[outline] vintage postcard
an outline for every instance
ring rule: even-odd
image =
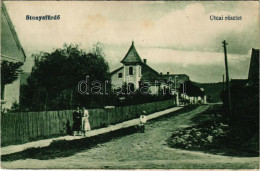
[[[1,169],[8,169],[211,169],[259,169],[259,51],[260,47],[259,2],[255,1],[1,1]]]

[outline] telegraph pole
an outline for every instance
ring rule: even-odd
[[[225,62],[226,78],[226,88],[227,92],[228,104],[228,112],[231,112],[231,99],[230,92],[229,77],[228,66],[227,53],[226,46],[227,44],[225,40],[222,42],[224,49]]]
[[[223,73],[223,78],[222,87],[223,85],[222,89],[224,92],[225,88],[225,79],[224,81],[225,77]]]

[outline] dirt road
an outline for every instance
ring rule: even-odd
[[[96,168],[105,169],[153,169],[165,169],[169,168],[174,169],[192,169],[199,168],[203,169],[207,168],[210,169],[217,168],[236,169],[238,168],[243,169],[258,168],[258,157],[253,157],[249,158],[235,157],[207,154],[202,152],[198,152],[175,149],[168,147],[166,141],[171,135],[174,130],[187,127],[193,125],[191,118],[208,108],[208,106],[200,106],[192,111],[176,115],[172,114],[174,116],[155,121],[149,121],[146,126],[146,133],[136,133],[112,140],[108,142],[101,144],[94,148],[82,151],[69,157],[60,158],[49,160],[38,160],[32,159],[20,160],[9,162],[2,162],[2,168],[58,168],[63,169],[67,168],[72,169],[78,168],[87,169],[92,169]]]

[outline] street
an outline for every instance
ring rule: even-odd
[[[93,148],[84,150],[71,156],[62,158],[62,157],[49,160],[41,160],[31,159],[2,162],[1,164],[2,168],[45,168],[52,169],[50,168],[69,169],[196,169],[219,169],[223,168],[228,169],[244,168],[249,169],[258,167],[258,157],[234,157],[209,154],[202,152],[189,151],[171,148],[167,146],[166,140],[171,136],[173,131],[193,125],[191,118],[207,109],[210,105],[202,105],[191,111],[174,115],[153,121],[147,121],[145,133],[141,133],[137,132],[129,135],[114,139],[110,141],[100,144]]]

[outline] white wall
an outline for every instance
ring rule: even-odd
[[[150,86],[150,88],[151,94],[155,95],[159,94],[159,86]]]
[[[141,66],[139,65],[131,65],[127,66],[124,66],[124,79],[127,84],[129,83],[133,83],[135,85],[135,89],[138,89],[139,87],[139,82],[141,79],[141,69],[140,71]],[[133,67],[133,75],[129,75],[129,68],[132,67]]]
[[[135,85],[135,89],[138,89],[139,87],[139,82],[141,79],[141,66],[139,65],[131,65],[129,66],[123,66],[123,68],[115,73],[111,76],[112,84],[112,88],[115,89],[120,87],[125,83],[123,82],[129,83],[133,83]],[[133,66],[133,75],[129,75],[129,67]],[[121,73],[123,74],[122,78],[118,78],[118,74]]]
[[[9,109],[10,109],[12,105],[16,100],[18,104],[19,103],[20,91],[20,77],[19,75],[18,79],[11,84],[9,84],[5,86],[4,99],[3,101],[6,102],[2,105],[2,109],[6,108]]]
[[[122,69],[118,71],[111,76],[112,85],[112,89],[114,89],[121,88],[123,84],[124,80],[123,81],[124,77],[124,75],[122,78],[118,78],[118,74],[121,73],[123,74],[123,67]]]

